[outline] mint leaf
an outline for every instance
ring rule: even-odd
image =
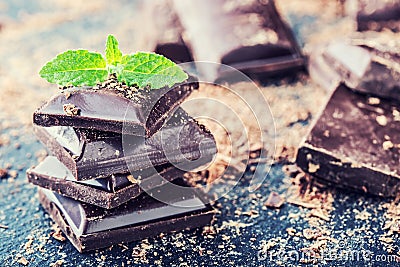
[[[105,61],[101,54],[87,51],[88,50],[70,50],[58,55],[58,56],[44,66],[39,72],[40,76],[49,82],[64,86],[67,85],[80,86],[84,85],[89,86],[93,86],[100,82],[102,82],[107,79],[108,75]]]
[[[116,74],[117,78],[120,82],[125,82],[128,86],[136,85],[142,88],[148,86],[155,90],[167,86],[172,87],[174,84],[182,82],[188,78],[188,75],[178,66],[175,63],[161,55],[153,53],[139,52],[135,54],[123,56],[119,48],[119,43],[113,35],[108,35],[105,52],[105,60],[101,54],[87,51],[88,50],[71,50],[58,55],[58,56],[44,66],[39,72],[40,76],[49,82],[64,86],[66,85],[81,86],[93,86],[106,80],[109,74]]]
[[[137,85],[142,88],[148,85],[153,89],[158,89],[167,86],[171,87],[175,84],[185,80],[189,77],[182,69],[173,62],[163,56],[153,53],[139,52],[132,55],[126,55],[122,57],[121,63],[123,67],[121,71],[117,75],[118,80],[125,82],[128,86]]]
[[[113,35],[109,35],[107,39],[105,54],[106,56],[107,64],[116,66],[117,64],[121,62],[122,54],[122,53],[119,48],[118,43],[118,42],[114,36]]]

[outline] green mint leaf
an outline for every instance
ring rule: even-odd
[[[117,64],[121,62],[122,57],[122,53],[119,48],[118,43],[118,42],[114,36],[113,35],[109,35],[107,39],[105,54],[106,56],[107,64],[116,66]]]
[[[167,86],[171,87],[177,83],[182,82],[188,78],[188,75],[178,66],[173,62],[163,56],[153,53],[139,52],[132,55],[127,55],[123,56],[121,62],[123,69],[117,75],[118,80],[125,82],[128,86],[137,85],[142,88],[148,85],[153,89],[158,89]]]
[[[70,50],[58,55],[58,56],[44,66],[39,72],[40,76],[49,82],[64,86],[67,85],[80,86],[84,85],[89,86],[93,86],[100,82],[102,82],[107,79],[108,75],[106,67],[106,62],[101,54],[90,52],[86,50]]]

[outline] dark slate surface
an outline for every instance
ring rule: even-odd
[[[207,235],[202,233],[203,229],[191,230],[148,239],[144,241],[133,242],[125,247],[116,246],[111,249],[93,253],[79,254],[68,241],[60,242],[51,237],[53,223],[38,203],[35,187],[26,183],[25,172],[26,168],[20,165],[30,166],[36,162],[35,151],[41,151],[42,147],[29,133],[17,133],[22,135],[12,137],[10,145],[0,146],[0,166],[11,162],[11,169],[21,167],[16,179],[7,179],[0,181],[0,222],[8,229],[0,229],[0,262],[5,266],[18,266],[17,260],[23,255],[29,262],[29,266],[46,266],[61,259],[65,260],[63,266],[120,266],[133,263],[145,266],[150,265],[181,265],[185,263],[189,266],[199,265],[203,266],[218,265],[275,266],[299,263],[294,257],[296,251],[301,257],[301,249],[310,245],[314,241],[289,236],[286,230],[289,226],[300,232],[305,228],[309,227],[306,218],[307,211],[295,206],[287,204],[279,210],[270,210],[262,207],[270,191],[285,193],[287,178],[280,164],[274,165],[263,185],[255,194],[247,191],[248,181],[245,176],[235,188],[225,197],[220,200],[217,208],[220,212],[212,225],[219,233]],[[331,232],[330,237],[335,238],[338,242],[328,242],[328,251],[338,250],[344,252],[364,250],[369,251],[375,255],[388,255],[379,239],[384,224],[383,211],[376,208],[383,202],[380,198],[367,197],[344,191],[337,191],[334,195],[334,210],[331,214],[331,221],[323,225]],[[320,260],[327,266],[342,266],[350,264],[354,266],[396,266],[385,262],[372,262],[360,256],[359,261],[334,261]],[[359,211],[365,210],[373,214],[369,220],[355,220],[355,209]],[[264,260],[262,249],[267,242],[275,239],[279,243],[269,249]],[[243,215],[244,211],[258,210],[258,216]],[[31,244],[32,254],[26,246],[30,239],[34,239]],[[299,218],[287,218],[292,213],[300,214]],[[20,142],[20,149],[15,149],[14,144]],[[283,258],[279,262],[279,254],[290,258]],[[1,133],[8,135],[11,130],[6,130]],[[398,240],[394,239],[397,247]],[[242,210],[241,215],[236,212]]]

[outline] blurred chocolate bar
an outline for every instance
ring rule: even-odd
[[[194,59],[198,61],[205,61],[226,64],[247,74],[275,74],[302,68],[305,63],[299,47],[291,31],[281,18],[273,1],[263,1],[253,0],[249,1],[233,0],[210,0],[196,1],[174,0],[174,6],[184,29],[184,38],[191,46]],[[229,73],[233,69],[219,66],[199,65],[200,70],[213,78]]]
[[[177,63],[189,62],[193,61],[190,49],[184,41],[182,37],[183,29],[178,16],[175,11],[171,0],[165,0],[163,1],[143,1],[140,6],[140,15],[144,17],[147,21],[145,26],[146,28],[141,35],[141,39],[146,40],[146,50],[150,50],[156,53],[163,55]]]
[[[400,134],[400,107],[398,103],[383,99],[353,92],[346,86],[340,85],[333,94],[321,115],[304,142],[298,150],[296,162],[301,169],[322,179],[335,184],[339,187],[348,188],[376,195],[394,197],[400,190]]]
[[[397,0],[383,0],[379,1],[375,0],[374,1],[368,0],[359,0],[359,11],[357,15],[357,27],[358,31],[381,31],[385,29],[390,30],[394,32],[400,32],[400,2]]]
[[[163,1],[142,1],[139,6],[139,16],[147,21],[143,27],[143,32],[140,33],[140,38],[142,41],[144,47],[140,49],[150,50],[167,57],[176,63],[180,63],[193,61],[193,58],[190,49],[184,41],[182,37],[183,29],[182,25],[172,5],[171,0],[165,0]],[[147,18],[153,18],[150,20]]]
[[[399,81],[400,75],[400,53],[397,52],[400,46],[400,42],[386,37],[386,44],[378,42],[378,39],[383,39],[384,34],[379,33],[370,38],[363,37],[359,36],[348,40],[333,42],[313,54],[310,58],[309,70],[311,78],[321,85],[329,90],[336,87],[343,81],[347,86],[356,91],[385,98],[400,100],[400,85]]]

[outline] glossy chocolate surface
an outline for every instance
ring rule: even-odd
[[[387,47],[376,42],[376,47],[371,47],[367,46],[375,43],[374,40],[360,38],[352,40],[353,43],[358,45],[349,44],[345,42],[337,42],[329,44],[323,51],[312,56],[310,62],[310,74],[312,78],[325,87],[330,90],[331,87],[336,87],[340,82],[344,82],[347,86],[356,91],[376,96],[400,101],[400,85],[399,81],[400,75],[400,56],[395,54]]]
[[[182,168],[187,170],[191,168],[192,161],[197,160],[205,164],[216,152],[216,145],[213,136],[204,127],[200,126],[179,107],[163,128],[150,138],[146,138],[132,135],[123,135],[110,132],[103,132],[62,126],[63,128],[54,129],[54,127],[34,127],[34,131],[39,140],[71,171],[76,180],[84,180],[105,177],[118,173],[132,172],[170,163],[183,163]]]
[[[202,200],[196,195],[180,196],[170,196],[178,203],[194,204],[192,207],[181,207],[168,205],[157,201],[146,194],[141,195],[140,197],[112,210],[105,210],[92,205],[87,205],[44,189],[39,189],[39,199],[42,205],[52,218],[60,227],[75,247],[81,252],[102,248],[121,243],[147,238],[158,234],[203,226],[210,223],[214,215],[214,211],[208,204],[204,204]]]
[[[356,93],[342,85],[336,89],[320,117],[298,152],[297,163],[303,170],[321,178],[337,184],[338,186],[351,188],[381,196],[395,196],[400,187],[400,137],[400,108],[397,102],[390,101]]]
[[[74,179],[70,171],[60,162],[54,157],[48,157],[36,167],[28,170],[27,173],[28,181],[33,184],[79,201],[94,205],[108,209],[114,208],[140,195],[145,190],[149,190],[155,188],[175,179],[182,176],[185,172],[169,165],[157,167],[157,170],[153,169],[148,169],[134,173],[128,178],[130,174],[122,175],[113,175],[109,177],[78,182],[73,180]]]
[[[170,116],[175,109],[193,90],[198,88],[198,83],[190,76],[189,81],[179,84],[172,88],[164,88],[156,90],[143,91],[133,100],[126,98],[116,91],[108,89],[101,89],[101,90],[74,88],[70,90],[68,97],[64,94],[58,94],[51,99],[34,113],[33,118],[34,124],[45,127],[54,126],[71,126],[75,127],[120,133],[125,130],[130,132],[131,135],[148,136],[154,135],[163,124]],[[73,105],[80,110],[78,115],[68,115],[64,110],[64,106],[69,104]]]

